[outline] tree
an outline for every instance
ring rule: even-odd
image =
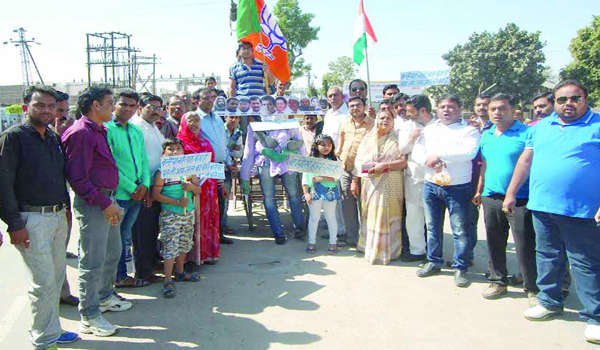
[[[600,16],[594,16],[592,24],[578,31],[578,35],[572,40],[569,48],[574,60],[561,71],[560,75],[561,79],[574,79],[579,81],[589,89],[589,95],[588,100],[591,105],[600,105]]]
[[[23,112],[22,106],[17,104],[14,104],[7,107],[6,108],[6,112],[9,114],[22,114]]]
[[[529,101],[539,89],[545,80],[544,71],[545,56],[542,50],[545,44],[540,41],[540,32],[531,33],[519,29],[517,25],[510,23],[504,28],[495,33],[473,33],[466,44],[457,46],[442,57],[451,68],[450,82],[448,86],[431,87],[426,91],[435,97],[447,92],[457,95],[466,107],[472,106],[477,95],[487,89],[490,94],[502,92],[512,95],[518,102]]]
[[[288,57],[292,79],[298,78],[302,76],[307,72],[311,70],[311,65],[306,63],[304,59],[300,57],[305,49],[311,41],[318,39],[317,35],[320,29],[319,27],[312,27],[310,24],[315,15],[310,13],[303,13],[298,4],[298,0],[279,0],[274,9],[274,13],[277,17],[279,26],[287,41],[288,49]]]
[[[342,86],[346,81],[354,79],[357,72],[357,69],[353,62],[352,58],[345,56],[341,56],[336,60],[328,64],[329,72],[325,73],[322,78],[322,88],[321,92],[325,96],[329,87],[337,85]]]

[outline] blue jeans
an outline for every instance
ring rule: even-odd
[[[116,280],[118,282],[127,278],[127,264],[126,260],[127,246],[127,242],[131,240],[132,227],[134,225],[141,208],[141,201],[125,200],[117,200],[117,204],[124,210],[124,216],[120,226],[122,249],[117,271]]]
[[[275,238],[281,238],[285,237],[279,213],[277,207],[277,202],[275,196],[275,188],[276,178],[270,176],[270,163],[265,163],[259,169],[259,176],[260,184],[263,195],[263,202],[268,220]],[[297,230],[302,230],[304,226],[304,218],[298,181],[298,177],[296,173],[286,173],[279,176],[287,194],[290,205],[294,228]]]
[[[588,219],[569,217],[543,212],[533,211],[533,223],[536,234],[536,240],[537,284],[540,290],[538,297],[539,304],[552,311],[562,309],[564,300],[561,287],[563,283],[568,260],[571,265],[571,274],[575,282],[578,296],[584,308],[580,312],[581,316],[587,319],[589,323],[600,325],[600,229],[593,219]]]
[[[425,180],[423,191],[425,215],[425,219],[427,228],[427,260],[440,269],[443,264],[443,224],[445,208],[448,208],[454,243],[454,254],[452,268],[460,270],[467,270],[469,259],[470,245],[472,242],[471,220],[472,212],[470,205],[472,197],[472,190],[471,183],[449,186],[438,186]]]

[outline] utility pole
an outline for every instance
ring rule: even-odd
[[[30,50],[29,43],[34,43],[38,45],[41,43],[35,42],[35,38],[28,40],[26,39],[25,34],[26,30],[24,28],[20,28],[12,31],[18,34],[19,39],[17,40],[10,39],[10,42],[4,42],[5,45],[9,44],[13,44],[18,47],[20,47],[21,63],[22,67],[23,85],[28,86],[34,84],[33,79],[31,73],[30,65],[33,64],[38,76],[41,83],[44,84],[43,80],[33,57]]]
[[[156,94],[156,56],[157,55],[153,54],[152,73],[152,92],[155,96]]]

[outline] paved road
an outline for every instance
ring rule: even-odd
[[[308,255],[303,250],[306,243],[291,239],[285,246],[276,246],[269,235],[263,215],[260,220],[260,228],[251,233],[246,230],[242,209],[232,212],[231,225],[241,232],[234,245],[222,247],[222,259],[217,265],[202,267],[203,280],[195,284],[177,283],[179,295],[173,300],[164,300],[160,294],[160,285],[122,291],[122,295],[136,303],[129,312],[104,314],[108,320],[121,327],[120,334],[107,338],[88,336],[66,348],[81,349],[170,349],[191,348],[214,349],[276,349],[285,348],[330,349],[433,349],[437,350],[474,349],[596,349],[582,340],[585,325],[574,312],[580,305],[573,292],[567,303],[568,310],[560,320],[538,323],[528,322],[522,315],[527,306],[527,299],[520,289],[510,288],[506,298],[495,301],[484,300],[480,294],[488,286],[483,275],[488,264],[482,225],[480,221],[480,241],[477,249],[475,267],[471,270],[474,283],[467,289],[456,288],[453,284],[451,270],[446,270],[439,276],[423,279],[416,277],[417,264],[394,262],[388,266],[371,266],[355,251],[346,249],[335,256],[326,255],[327,242],[319,239],[316,255]],[[29,349],[28,330],[30,317],[23,263],[16,249],[6,243],[0,250],[3,284],[0,288],[0,349]],[[74,307],[61,307],[61,320],[64,330],[75,331],[78,325],[78,313]],[[76,261],[69,261],[68,278],[76,286]],[[511,245],[509,249],[509,268],[514,271],[515,255]],[[451,256],[451,238],[446,234],[445,256]],[[77,233],[76,228],[69,250],[76,251]],[[3,233],[6,227],[0,223]]]

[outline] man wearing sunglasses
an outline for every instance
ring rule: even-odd
[[[540,292],[537,297],[539,304],[527,310],[524,315],[528,320],[539,321],[561,314],[563,310],[564,298],[561,288],[567,264],[571,264],[572,274],[583,309],[580,313],[588,322],[584,337],[589,342],[600,343],[600,238],[600,192],[596,187],[600,170],[600,115],[591,110],[587,103],[588,89],[577,81],[569,80],[558,84],[554,90],[555,113],[545,118],[532,128],[525,149],[518,162],[503,204],[503,209],[510,214],[514,211],[517,193],[529,175],[530,181],[530,197],[527,208],[533,212],[533,222],[536,233],[536,257],[538,277],[537,282]]]
[[[349,88],[349,97],[356,96],[360,97],[366,101],[368,97],[368,88],[367,83],[360,79],[355,79],[350,83]],[[375,109],[371,106],[367,105],[368,113],[369,117],[375,118],[376,113]]]
[[[143,285],[160,281],[160,279],[154,272],[156,257],[157,238],[159,233],[159,218],[161,211],[161,204],[151,198],[152,189],[150,186],[142,200],[142,205],[131,232],[134,258],[135,274],[136,281],[141,280]],[[143,134],[145,151],[148,159],[147,166],[151,185],[155,174],[160,168],[162,153],[162,144],[166,141],[156,123],[160,120],[163,109],[163,101],[161,97],[150,94],[142,94],[139,104],[138,115],[133,117],[130,123],[138,126]]]

